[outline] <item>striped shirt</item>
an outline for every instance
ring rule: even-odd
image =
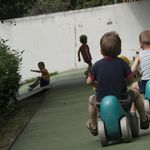
[[[139,55],[140,55],[140,63],[142,75],[142,78],[140,79],[145,80],[150,80],[150,50],[144,50],[142,51],[141,51]]]

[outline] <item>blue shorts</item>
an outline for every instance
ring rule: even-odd
[[[49,83],[47,80],[41,77],[40,83],[40,87],[42,87],[48,85]]]
[[[145,91],[146,83],[150,80],[140,80],[139,82],[138,80],[139,92],[142,93],[140,94],[145,93]]]

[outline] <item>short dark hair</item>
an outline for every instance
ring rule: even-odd
[[[44,61],[43,63],[42,61],[37,64],[40,65],[40,64],[44,66],[45,67]]]
[[[139,40],[143,47],[150,47],[150,31],[148,30],[146,30],[142,32],[141,33],[139,36]]]
[[[100,45],[102,52],[104,56],[112,57],[116,57],[120,54],[121,50],[121,40],[119,36],[116,32],[112,31],[113,32],[108,32],[103,35],[100,41]]]
[[[85,35],[81,35],[80,37],[80,41],[82,44],[86,44],[87,42],[87,36]]]

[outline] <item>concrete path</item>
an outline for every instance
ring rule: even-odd
[[[111,144],[106,147],[102,147],[99,141],[98,136],[95,137],[90,133],[85,124],[88,117],[89,117],[88,110],[88,99],[90,95],[94,94],[93,88],[87,85],[86,84],[85,77],[83,73],[85,69],[81,69],[79,70],[71,71],[63,73],[53,77],[51,81],[51,88],[50,93],[47,97],[43,104],[38,111],[31,120],[23,132],[15,143],[10,150],[98,150],[102,149],[109,150],[125,150],[129,149],[134,150],[149,150],[150,142],[150,129],[146,130],[140,130],[140,136],[134,139],[129,143],[125,143],[121,140],[109,143]],[[22,94],[29,94],[29,92],[22,89]]]

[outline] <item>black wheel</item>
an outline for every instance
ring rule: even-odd
[[[139,135],[139,125],[137,116],[135,112],[131,112],[133,113],[130,113],[131,123],[131,132],[133,137],[138,137]]]

